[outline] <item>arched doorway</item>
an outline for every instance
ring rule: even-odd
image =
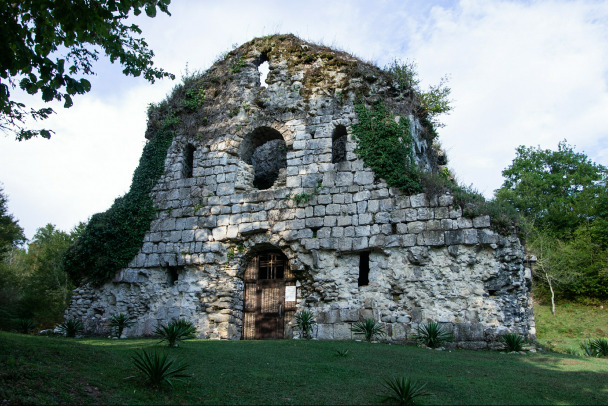
[[[257,254],[251,258],[247,266],[244,277],[245,286],[244,301],[243,339],[283,339],[285,335],[285,320],[289,320],[293,317],[296,307],[296,281],[291,271],[286,257],[281,251],[266,251]]]

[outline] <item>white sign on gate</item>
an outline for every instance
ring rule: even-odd
[[[296,300],[296,286],[286,286],[285,289],[285,301],[288,302],[295,302]]]

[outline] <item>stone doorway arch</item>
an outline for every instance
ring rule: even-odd
[[[244,295],[243,339],[285,339],[285,321],[293,318],[296,308],[296,280],[290,268],[287,257],[279,250],[266,250],[254,254],[250,259],[247,265],[244,276],[245,289]]]

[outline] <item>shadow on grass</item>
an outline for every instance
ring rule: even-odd
[[[421,401],[431,404],[605,404],[608,400],[608,360],[583,358],[554,354],[515,355],[484,351],[434,351],[415,347],[345,341],[224,341],[190,340],[173,349],[158,343],[158,339],[137,339],[115,340],[93,338],[79,339],[61,339],[0,333],[0,396],[12,403],[95,403],[270,404],[377,404],[383,391],[384,378],[405,376],[426,384],[426,390],[434,395]],[[124,380],[135,373],[129,357],[140,348],[156,348],[188,363],[192,377],[185,381],[176,383],[174,389],[157,391],[143,386],[137,379]],[[337,356],[337,350],[348,351],[348,356]]]

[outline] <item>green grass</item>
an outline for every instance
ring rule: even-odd
[[[580,358],[558,354],[515,355],[488,351],[438,351],[409,346],[402,346],[349,341],[338,342],[305,340],[255,341],[216,341],[192,340],[173,350],[159,344],[157,339],[110,340],[97,338],[71,339],[0,333],[0,402],[16,403],[151,404],[376,404],[384,392],[383,383],[390,377],[407,377],[426,385],[425,390],[433,394],[421,402],[434,404],[608,404],[608,359]],[[145,386],[141,378],[124,379],[137,374],[130,359],[135,350],[146,348],[167,351],[171,357],[187,362],[192,377],[181,382],[174,382],[174,389],[158,390]],[[336,350],[348,350],[349,357],[336,357]]]
[[[578,351],[580,343],[589,338],[593,338],[608,337],[608,303],[592,305],[586,305],[574,303],[558,303],[556,307],[556,313],[554,317],[551,313],[549,305],[535,305],[534,308],[538,342],[550,349],[560,352],[565,352],[570,348]]]

